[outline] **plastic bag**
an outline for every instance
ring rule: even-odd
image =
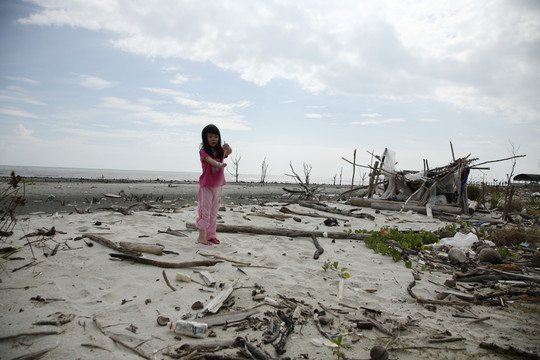
[[[465,234],[458,232],[451,238],[445,238],[441,239],[438,245],[447,245],[462,248],[471,248],[474,242],[478,242],[479,240],[475,234],[471,233]]]

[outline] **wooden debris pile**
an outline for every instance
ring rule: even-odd
[[[378,190],[383,189],[377,199],[398,201],[420,207],[432,208],[435,204],[442,205],[450,205],[461,209],[461,213],[469,215],[470,211],[467,195],[467,182],[471,170],[476,169],[486,170],[490,168],[480,167],[488,163],[515,159],[525,155],[518,155],[510,158],[476,163],[479,158],[472,158],[470,154],[464,157],[456,159],[452,150],[452,161],[446,166],[434,168],[430,168],[427,160],[423,160],[424,166],[423,170],[417,171],[406,170],[400,171],[396,169],[396,156],[394,152],[386,148],[381,156],[370,153],[375,160],[373,165],[365,166],[356,163],[356,153],[353,161],[342,159],[353,165],[353,169],[360,167],[370,169],[369,184],[358,188],[352,188],[348,195],[351,201],[353,191],[364,190],[362,197],[369,199],[373,199]]]

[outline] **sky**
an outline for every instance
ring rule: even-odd
[[[259,174],[264,160],[272,177],[292,173],[290,165],[301,175],[305,164],[310,165],[312,178],[352,177],[352,166],[341,158],[352,160],[356,148],[356,161],[364,166],[372,163],[370,152],[380,156],[387,147],[395,153],[397,170],[422,170],[426,159],[430,168],[446,166],[455,158],[479,159],[472,164],[519,155],[512,174],[540,172],[540,0],[461,1],[341,0],[241,0],[231,1],[151,0],[2,0],[0,4],[0,165],[199,172],[201,168],[198,153],[203,126],[212,123],[219,127],[223,140],[232,146],[240,174]],[[505,180],[512,171],[512,162],[506,161],[483,165],[491,170],[474,170],[470,177],[477,180]],[[357,168],[356,177],[366,176],[367,168]]]

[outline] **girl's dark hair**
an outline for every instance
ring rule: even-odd
[[[208,155],[213,156],[213,150],[209,144],[207,134],[214,134],[219,136],[218,144],[216,145],[217,159],[222,160],[224,154],[223,149],[221,143],[221,137],[219,129],[213,124],[209,124],[203,128],[202,133],[202,144],[201,148],[205,150]]]

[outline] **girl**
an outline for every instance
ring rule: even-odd
[[[198,242],[204,245],[219,244],[220,242],[216,236],[216,221],[219,208],[222,191],[222,187],[225,183],[224,171],[223,168],[227,166],[223,161],[232,151],[231,147],[227,144],[221,145],[221,138],[219,129],[214,125],[210,124],[205,127],[202,132],[202,142],[200,152],[200,158],[202,165],[202,174],[199,179],[198,206],[198,217],[196,223],[197,228],[199,229]]]

